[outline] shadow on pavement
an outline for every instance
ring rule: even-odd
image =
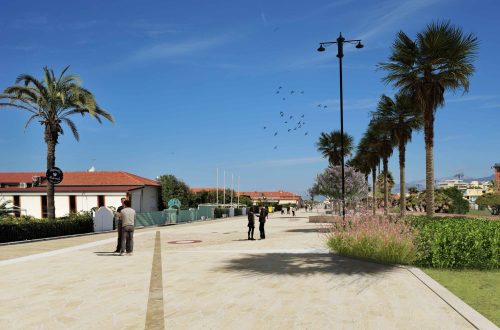
[[[312,233],[310,232],[319,233],[326,233],[330,232],[330,229],[326,228],[299,228],[295,229],[286,230],[286,232],[306,233]]]
[[[93,252],[95,255],[100,256],[107,256],[111,257],[115,256],[119,256],[119,254],[118,253],[102,251],[102,252],[100,251],[98,252]]]
[[[262,254],[250,255],[240,258],[234,258],[228,261],[226,265],[222,267],[222,270],[255,274],[282,275],[310,275],[318,273],[343,274],[349,275],[358,274],[372,274],[388,272],[395,268],[393,266],[367,262],[331,254],[303,254],[293,253],[289,254],[281,253],[271,253],[267,254]]]

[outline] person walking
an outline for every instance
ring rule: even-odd
[[[264,228],[266,220],[266,212],[265,207],[263,207],[260,209],[259,218],[259,225],[260,239],[265,239],[265,228]]]
[[[252,209],[250,209],[248,213],[248,240],[255,240],[253,236],[254,236],[255,222],[255,217],[254,213]]]
[[[122,221],[120,217],[119,218],[120,213],[124,207],[124,202],[127,198],[121,198],[121,206],[118,207],[116,212],[115,213],[115,219],[116,227],[118,235],[117,240],[117,244],[116,248],[114,252],[118,254],[121,250],[122,232]]]
[[[131,200],[124,200],[124,207],[120,213],[120,217],[122,220],[122,239],[121,246],[120,255],[123,255],[126,250],[127,255],[132,255],[133,251],[133,235],[134,231],[135,219],[136,212],[131,206]]]
[[[296,209],[295,206],[292,206],[292,215],[295,216]]]

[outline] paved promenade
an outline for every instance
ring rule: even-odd
[[[408,269],[382,265],[331,255],[325,248],[321,225],[307,223],[306,213],[299,213],[297,217],[272,215],[266,224],[266,240],[246,240],[246,217],[139,230],[135,232],[134,256],[116,256],[109,252],[115,249],[115,234],[104,234],[0,247],[0,329],[475,329],[473,325],[433,291]],[[254,236],[258,239],[258,227]]]

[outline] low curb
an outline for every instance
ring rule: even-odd
[[[415,267],[403,265],[380,262],[371,259],[345,255],[330,251],[331,254],[356,260],[373,263],[390,267],[405,269],[409,272],[441,299],[467,321],[476,329],[485,330],[496,330],[500,329],[496,325],[451,292],[420,269]]]
[[[499,328],[493,323],[459,298],[451,292],[420,269],[415,267],[403,266],[406,269],[440,298],[471,324],[474,328],[483,330],[498,330]]]
[[[35,239],[19,241],[6,242],[0,243],[0,246],[4,246],[22,244],[32,243],[37,242],[54,240],[86,236],[104,234],[116,232],[116,229],[114,230],[99,232],[93,232],[77,234],[61,236],[50,237]],[[135,230],[140,229],[159,227],[178,225],[193,223],[203,222],[210,221],[221,221],[223,218],[214,219],[210,218],[205,220],[188,221],[176,223],[161,224],[157,225],[145,226],[139,226],[135,227]],[[228,220],[240,217],[239,215],[234,217],[225,218],[224,220]]]
[[[115,230],[110,230],[112,231],[94,232],[85,233],[69,235],[61,236],[50,237],[35,239],[19,241],[8,242],[0,243],[0,246],[23,244],[37,242],[45,241],[62,239],[69,238],[85,236],[96,235],[110,233],[117,231]]]

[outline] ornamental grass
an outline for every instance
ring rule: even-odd
[[[340,219],[332,225],[331,232],[327,234],[327,244],[330,249],[338,254],[363,258],[385,263],[404,264],[411,264],[415,261],[417,252],[416,243],[416,230],[406,223],[395,218],[385,216],[373,215],[357,215],[346,218],[345,223]]]

